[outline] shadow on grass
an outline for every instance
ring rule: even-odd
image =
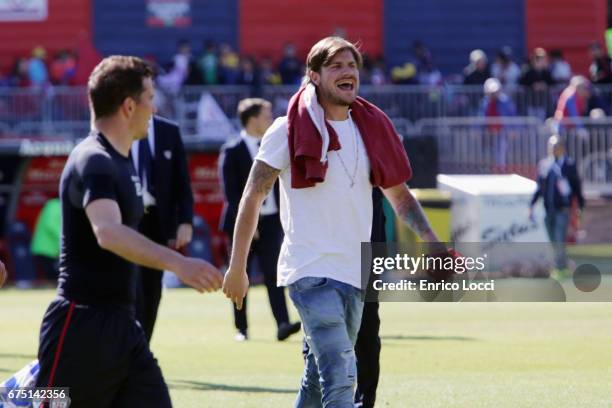
[[[394,335],[384,335],[380,337],[383,340],[397,340],[416,341],[425,340],[430,341],[428,340],[445,341],[478,341],[477,338],[458,336],[416,336]]]
[[[204,391],[218,391],[241,392],[264,393],[287,394],[297,394],[298,390],[296,389],[291,389],[273,388],[249,386],[242,386],[194,381],[180,380],[170,380],[167,381],[169,389],[184,389]]]
[[[36,355],[28,354],[22,354],[0,353],[0,359],[16,358],[33,360],[37,358],[37,356]]]

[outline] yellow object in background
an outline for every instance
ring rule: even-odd
[[[411,190],[421,205],[428,220],[432,228],[442,242],[449,242],[451,231],[451,216],[450,212],[451,200],[451,193],[435,189],[411,189]],[[403,222],[396,218],[396,241],[401,242],[416,243],[421,241],[419,237],[407,226]]]

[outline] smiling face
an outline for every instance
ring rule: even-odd
[[[356,100],[359,84],[359,70],[358,63],[350,49],[346,49],[339,52],[330,60],[328,64],[322,66],[319,72],[310,71],[310,80],[317,86],[318,95],[321,100],[335,105],[348,106]]]

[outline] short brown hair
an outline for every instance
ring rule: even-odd
[[[88,82],[88,94],[91,106],[96,119],[112,115],[116,112],[127,97],[131,97],[138,101],[144,89],[143,84],[143,79],[148,78],[152,78],[154,73],[150,65],[140,58],[131,56],[111,56],[102,60],[94,69],[90,75]]]
[[[257,98],[247,98],[240,101],[237,108],[237,111],[240,121],[242,127],[246,127],[250,118],[257,117],[260,113],[263,107],[267,106],[271,107],[271,103],[265,99]]]
[[[308,71],[320,72],[321,68],[330,64],[333,58],[338,54],[344,51],[348,50],[352,53],[359,68],[362,68],[363,62],[362,56],[356,45],[340,37],[335,36],[331,36],[318,41],[311,49],[307,57],[306,65]]]

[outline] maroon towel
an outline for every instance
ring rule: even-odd
[[[407,155],[391,121],[384,112],[361,97],[357,97],[356,101],[350,105],[351,115],[359,130],[369,159],[371,169],[370,180],[373,185],[388,188],[408,181],[412,176],[412,170]],[[288,138],[291,164],[292,188],[302,188],[313,187],[316,183],[324,181],[327,168],[327,162],[321,163],[322,139],[308,112],[302,96],[305,88],[301,88],[290,100],[288,108]],[[328,151],[337,150],[341,148],[337,135],[332,127],[325,121],[330,138]]]

